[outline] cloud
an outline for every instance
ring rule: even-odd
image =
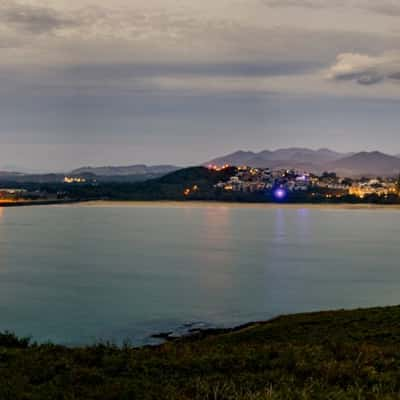
[[[300,75],[320,70],[322,65],[317,62],[287,61],[283,62],[248,62],[220,63],[211,62],[195,63],[131,63],[119,64],[115,63],[111,64],[88,64],[73,66],[62,67],[60,71],[64,77],[81,80],[96,79],[101,81],[118,78],[125,79],[164,76],[172,77],[183,76],[207,76],[216,78],[221,77],[252,77],[257,78],[280,76]]]
[[[211,0],[203,0],[200,5],[189,2],[178,6],[174,0],[149,0],[150,6],[139,5],[139,0],[119,0],[95,6],[87,0],[69,0],[71,7],[62,6],[63,1],[44,3],[39,0],[0,0],[0,46],[13,48],[9,54],[3,54],[0,64],[11,64],[14,59],[17,64],[35,63],[48,65],[55,64],[104,63],[109,62],[122,63],[145,62],[222,63],[272,61],[277,64],[288,61],[330,62],[333,54],[350,51],[369,53],[394,48],[399,41],[399,35],[385,27],[374,26],[375,31],[359,23],[358,10],[338,22],[329,15],[313,18],[306,13],[294,17],[290,10],[282,10],[278,19],[265,7],[260,7],[259,0],[245,8],[240,8],[241,1],[217,0],[219,4],[232,3],[230,8],[213,10]],[[272,6],[291,6],[313,8],[333,7],[343,4],[343,0],[262,0]],[[247,11],[251,17],[242,15]]]
[[[400,3],[396,0],[378,0],[380,1],[372,0],[331,0],[329,1],[325,0],[261,0],[263,4],[267,5],[268,7],[281,8],[293,8],[320,9],[342,8],[346,9],[353,8],[367,11],[388,16],[400,16]]]
[[[388,16],[394,16],[392,17],[400,16],[400,3],[397,1],[384,1],[380,0],[382,1],[376,2],[377,1],[369,2],[366,7],[369,11],[376,12],[376,13]]]
[[[325,0],[263,0],[264,4],[270,7],[285,8],[293,7],[300,8],[308,8],[312,9],[319,8],[329,8],[343,5],[345,3],[340,0],[335,0],[337,1],[332,0],[328,2]]]
[[[291,85],[310,91],[310,84],[304,80],[307,75],[314,76],[313,87],[317,86],[322,90],[343,90],[339,85],[335,86],[321,79],[320,70],[331,64],[335,55],[344,53],[367,54],[382,53],[389,49],[399,48],[399,34],[393,29],[387,27],[386,19],[354,8],[355,2],[367,4],[367,0],[350,0],[343,5],[343,0],[243,0],[211,0],[179,2],[175,0],[148,0],[145,5],[141,0],[116,0],[112,2],[99,2],[97,6],[90,0],[61,0],[54,2],[43,0],[0,0],[0,45],[2,52],[0,63],[0,75],[4,77],[0,96],[18,88],[34,91],[94,90],[113,87],[119,90],[166,88],[218,88],[247,91],[254,90],[290,90]],[[337,73],[336,79],[356,79],[362,84],[373,84],[389,77],[371,69],[358,76]],[[306,11],[278,9],[274,10],[260,6],[260,1],[273,7],[306,7]],[[341,19],[331,17],[340,7],[354,7]],[[328,9],[315,18],[310,8]],[[398,79],[395,69],[390,79]],[[361,20],[360,15],[370,18],[367,22]],[[377,24],[368,23],[377,20]]]
[[[15,2],[10,0],[11,1],[4,1],[0,6],[0,22],[8,26],[13,26],[17,29],[21,29],[30,33],[36,34],[40,34],[53,31],[59,29],[76,25],[76,21],[72,18],[51,8],[43,6],[33,5],[26,3]]]
[[[78,5],[73,8],[43,6],[25,1],[1,0],[0,5],[0,27],[12,28],[18,33],[28,32],[34,34],[50,33],[56,31],[69,31],[69,36],[82,35],[82,39],[94,38],[99,39],[107,37],[108,38],[143,41],[149,39],[176,40],[187,34],[194,34],[198,35],[206,29],[222,33],[225,29],[234,28],[234,24],[218,18],[211,18],[206,20],[193,16],[178,9],[166,9],[160,8],[150,9],[130,7],[96,6],[88,4]]]
[[[338,81],[342,80],[355,81],[361,85],[371,85],[379,83],[385,80],[400,80],[400,52],[388,52],[378,56],[372,56],[364,54],[352,53],[343,53],[338,55],[335,64],[328,69],[327,76],[329,79]]]

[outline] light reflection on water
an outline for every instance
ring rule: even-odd
[[[36,340],[50,340],[68,344],[87,343],[99,339],[111,339],[119,341],[129,337],[135,343],[145,343],[151,333],[178,329],[187,326],[229,326],[286,313],[322,309],[393,304],[400,302],[400,271],[398,265],[400,251],[397,240],[400,232],[400,210],[355,210],[270,207],[266,208],[235,208],[219,206],[173,207],[152,203],[152,207],[37,207],[0,210],[0,330],[11,329],[22,335],[32,334]]]

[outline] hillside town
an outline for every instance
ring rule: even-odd
[[[155,179],[146,179],[137,182],[112,180],[103,182],[101,177],[85,175],[65,175],[62,179],[57,175],[54,182],[8,182],[0,183],[0,204],[4,206],[9,205],[18,205],[67,202],[94,200],[200,200],[250,202],[286,202],[309,203],[337,202],[350,203],[375,203],[400,204],[400,176],[366,177],[343,177],[335,172],[323,172],[319,174],[302,169],[257,168],[244,165],[238,166],[211,164],[207,166],[199,166],[180,169],[163,175]]]
[[[66,196],[66,192],[51,193],[47,191],[38,189],[36,190],[29,190],[22,188],[11,188],[5,187],[0,189],[0,206],[9,205],[13,205],[33,203],[38,203],[52,201],[64,200]]]
[[[327,198],[341,198],[347,196],[351,196],[363,199],[369,196],[387,197],[400,194],[400,182],[398,178],[385,178],[381,177],[371,178],[354,178],[340,177],[335,173],[325,172],[319,176],[309,172],[292,169],[288,170],[264,168],[254,168],[246,166],[239,166],[229,180],[218,182],[215,186],[216,189],[226,192],[240,192],[244,193],[271,192],[278,199],[284,199],[289,193],[310,193],[315,196],[321,196],[321,194]],[[215,171],[220,171],[231,167],[227,164],[221,166],[209,165],[208,168]]]

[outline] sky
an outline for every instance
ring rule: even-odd
[[[40,171],[64,171],[85,165],[124,165],[141,163],[152,164],[194,165],[236,150],[260,150],[296,146],[313,148],[328,147],[338,151],[378,150],[393,154],[400,153],[400,2],[395,0],[187,0],[0,0],[0,168]]]

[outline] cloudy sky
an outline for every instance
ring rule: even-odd
[[[400,154],[400,2],[395,0],[133,0],[0,0],[0,167],[15,167],[39,170],[64,170],[82,165],[153,163],[194,164],[237,149],[262,150],[289,146],[328,147],[341,151],[376,150]]]

